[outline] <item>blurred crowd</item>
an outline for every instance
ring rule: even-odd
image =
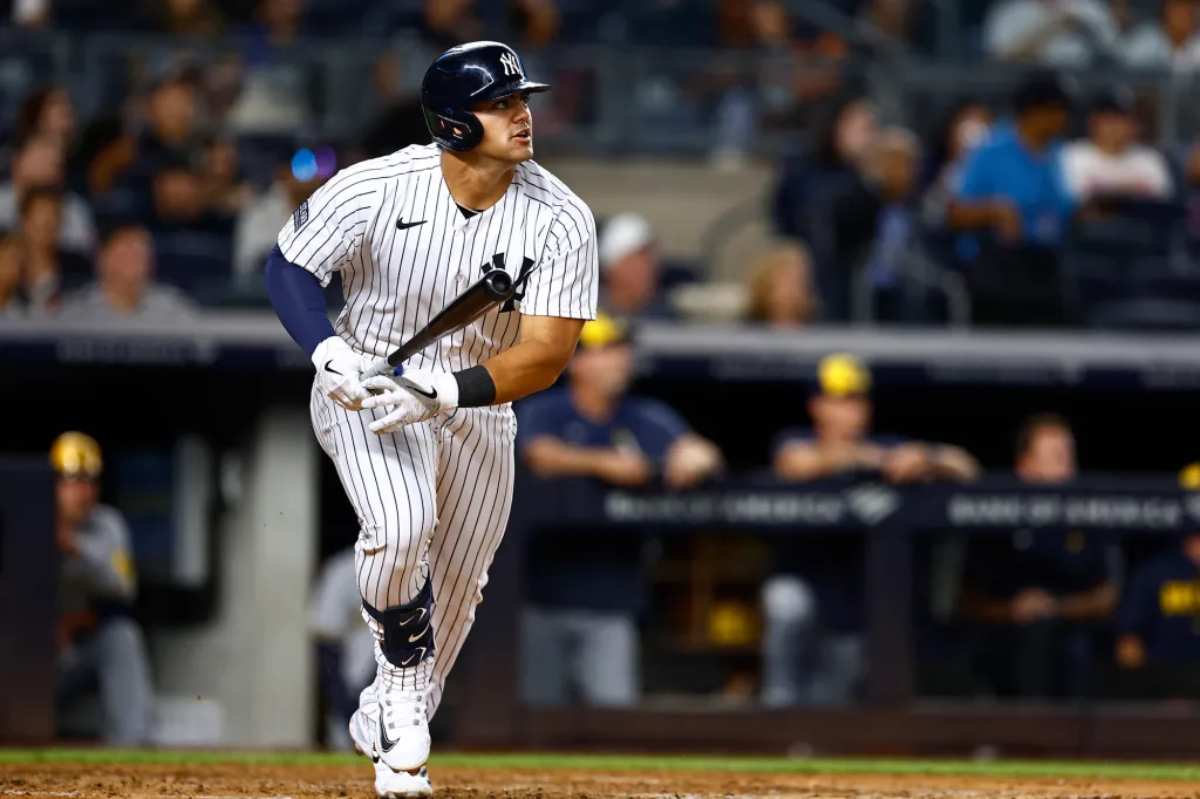
[[[481,35],[510,39],[526,52],[532,67],[563,87],[538,108],[540,130],[550,137],[599,113],[580,99],[600,96],[577,44],[688,46],[756,57],[727,75],[718,66],[693,77],[662,75],[639,80],[631,102],[655,128],[693,122],[712,132],[710,150],[719,165],[740,164],[765,129],[782,133],[785,152],[766,211],[778,246],[755,250],[731,295],[705,291],[704,264],[671,261],[658,251],[655,232],[636,206],[600,223],[607,308],[623,316],[711,316],[721,297],[734,297],[715,314],[785,327],[820,321],[1188,328],[1200,323],[1200,227],[1193,212],[1200,183],[1200,157],[1187,132],[1159,130],[1161,96],[1138,77],[1186,73],[1200,62],[1200,4],[1192,0],[1001,0],[962,7],[952,19],[957,49],[947,53],[945,9],[920,0],[838,0],[813,8],[780,0],[666,0],[638,3],[550,0],[361,3],[324,0],[181,0],[110,7],[87,0],[30,0],[11,4],[9,33],[27,32],[5,56],[14,67],[0,75],[0,176],[0,317],[67,314],[72,318],[177,318],[203,307],[262,303],[258,275],[263,255],[290,210],[341,166],[427,139],[415,97],[421,67],[443,46]],[[998,90],[964,81],[960,90],[940,91],[935,105],[896,109],[896,88],[862,72],[898,53],[917,59],[985,58],[1022,65]],[[99,18],[105,30],[152,37],[84,77],[34,58],[39,32],[94,33]],[[375,38],[351,84],[301,58],[366,30]],[[1083,89],[1050,69],[1079,70],[1099,65],[1115,70],[1102,89]],[[338,117],[336,134],[319,120]]]

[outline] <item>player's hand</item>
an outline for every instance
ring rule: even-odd
[[[1040,588],[1029,588],[1021,591],[1011,600],[1010,611],[1013,622],[1017,624],[1028,624],[1055,617],[1057,610],[1057,602],[1052,595]]]
[[[363,400],[369,396],[367,391],[360,382],[363,365],[363,358],[355,352],[339,336],[331,336],[318,344],[312,355],[312,361],[315,367],[319,387],[323,394],[346,409],[352,411],[359,411]]]
[[[362,385],[371,395],[361,403],[364,409],[383,408],[387,414],[369,424],[369,429],[377,434],[391,433],[405,426],[429,419],[440,411],[458,407],[458,385],[454,375],[444,372],[427,372],[416,370],[405,370],[400,377],[377,376],[367,379]]]
[[[883,474],[888,481],[894,483],[910,483],[925,479],[930,476],[932,469],[932,463],[928,449],[925,445],[916,443],[909,443],[896,446],[885,455],[882,467]]]
[[[628,487],[644,485],[654,477],[654,467],[642,453],[618,448],[613,448],[597,452],[594,464],[594,473],[597,478],[609,484]]]

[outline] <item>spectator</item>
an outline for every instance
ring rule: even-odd
[[[1081,206],[1094,200],[1108,198],[1166,200],[1172,195],[1171,177],[1165,157],[1154,149],[1137,143],[1138,127],[1134,114],[1133,99],[1128,92],[1113,90],[1104,93],[1093,103],[1088,120],[1088,139],[1070,143],[1063,150],[1063,170],[1067,188]]]
[[[153,283],[154,261],[153,242],[146,228],[133,224],[125,224],[116,227],[106,236],[98,256],[96,268],[97,280],[66,298],[63,304],[63,314],[70,318],[99,322],[150,321],[162,324],[175,322],[192,314],[193,306],[177,289]]]
[[[308,101],[311,78],[301,61],[291,56],[305,30],[305,0],[258,0],[255,21],[245,32],[244,59],[246,66],[237,100],[227,114],[228,123],[238,134],[279,135],[289,134],[310,124],[311,112]]]
[[[209,190],[220,178],[212,173],[203,173],[185,160],[168,157],[153,176],[152,189],[153,210],[152,225],[156,234],[189,231],[228,235],[232,232],[233,219],[221,214],[210,204],[213,198]]]
[[[780,572],[765,582],[761,595],[764,618],[762,699],[770,707],[801,703],[829,704],[847,702],[855,696],[864,673],[861,549],[848,535],[834,540],[799,542],[782,549],[779,555]],[[784,430],[775,448],[774,473],[780,480],[804,482],[839,477],[874,476],[895,483],[974,479],[979,471],[974,458],[960,448],[871,434],[870,374],[856,358],[840,353],[823,358],[818,369],[818,391],[808,402],[812,430]]]
[[[962,173],[968,156],[987,136],[992,120],[992,113],[987,106],[976,100],[962,101],[952,109],[935,140],[930,172],[932,180],[927,188],[922,202],[924,223],[932,229],[946,228],[949,205],[961,182]]]
[[[949,206],[948,221],[954,230],[991,234],[983,239],[970,237],[960,239],[959,253],[968,263],[975,321],[982,323],[1029,323],[1052,324],[1062,322],[1062,305],[1058,295],[1057,252],[1075,205],[1062,177],[1058,140],[1066,128],[1068,99],[1056,76],[1047,73],[1034,75],[1019,87],[1014,97],[1015,122],[997,125],[986,141],[969,155],[956,197]]]
[[[925,285],[917,283],[915,277],[924,273],[927,262],[920,248],[920,220],[917,205],[917,182],[921,156],[919,142],[912,132],[903,128],[888,128],[883,131],[874,145],[868,168],[870,189],[861,202],[850,199],[838,210],[840,231],[856,229],[856,218],[870,219],[873,226],[873,232],[856,247],[851,241],[838,248],[849,256],[848,265],[863,270],[863,291],[870,293],[870,314],[865,307],[858,309],[857,317],[879,320],[921,321],[925,319],[924,299]]]
[[[26,293],[32,309],[39,311],[53,310],[57,305],[62,290],[68,285],[81,283],[86,279],[90,266],[85,259],[60,251],[58,244],[58,232],[61,226],[62,212],[62,194],[54,187],[32,187],[23,193],[20,211],[21,218],[20,239]]]
[[[1133,574],[1117,617],[1116,627],[1118,635],[1114,657],[1120,668],[1148,678],[1141,683],[1156,696],[1194,695],[1198,684],[1195,672],[1200,660],[1200,576],[1200,532],[1192,532],[1170,551],[1146,563]]]
[[[199,160],[200,142],[199,138],[200,110],[198,94],[199,73],[192,65],[176,62],[160,66],[155,75],[145,103],[146,125],[137,142],[136,159],[129,171],[130,189],[141,205],[137,212],[147,221],[154,215],[156,177],[168,165],[191,164]]]
[[[395,51],[388,51],[377,61],[372,72],[373,94],[376,108],[361,137],[362,148],[367,159],[390,154],[411,144],[427,144],[430,140],[414,81],[405,79],[401,55]]]
[[[347,750],[353,748],[348,729],[350,717],[358,706],[358,693],[374,681],[376,669],[374,654],[374,637],[369,628],[362,623],[362,600],[357,586],[354,548],[350,547],[330,556],[321,567],[309,605],[309,628],[315,644],[321,693],[324,701],[325,743],[329,749]]]
[[[10,236],[0,239],[0,320],[25,318],[25,308],[20,298],[22,277],[20,247],[16,239]]]
[[[833,209],[846,205],[847,198],[861,197],[866,191],[863,174],[870,146],[876,140],[878,129],[874,107],[865,97],[851,96],[836,103],[823,127],[816,150],[812,155],[790,160],[785,166],[775,194],[774,219],[777,234],[806,242],[812,249],[818,287],[826,319],[847,320],[850,309],[850,275],[840,248],[851,242],[858,246],[871,235],[871,223],[848,213],[839,217],[845,224],[839,228]]]
[[[990,9],[984,27],[984,45],[988,55],[994,59],[1059,67],[1083,67],[1110,53],[1116,45],[1117,29],[1106,3],[1099,0],[1001,0]]]
[[[214,137],[204,148],[203,168],[201,174],[204,188],[205,204],[215,216],[230,220],[237,215],[250,199],[251,189],[241,172],[236,142],[226,137]]]
[[[775,247],[760,258],[750,272],[748,320],[774,328],[783,329],[802,327],[813,321],[817,314],[818,302],[813,289],[811,259],[807,248],[798,243],[784,243]]]
[[[891,51],[910,51],[929,52],[933,50],[935,20],[932,15],[931,4],[915,0],[866,0],[861,4],[857,17],[857,25],[872,44],[872,49],[884,53]]]
[[[660,286],[661,266],[658,245],[649,222],[637,213],[622,213],[611,218],[604,224],[600,234],[598,255],[601,272],[600,307],[609,314],[630,319],[660,318],[672,318],[675,311],[662,299]]]
[[[315,170],[310,174],[299,175],[289,162],[277,165],[275,180],[269,188],[246,204],[237,219],[234,235],[234,273],[237,280],[244,281],[260,273],[267,254],[275,244],[278,230],[296,208],[318,188],[325,178]]]
[[[146,15],[155,29],[175,36],[196,37],[214,37],[222,31],[222,21],[220,13],[210,0],[153,0],[147,4]]]
[[[137,590],[127,525],[117,509],[97,503],[103,456],[94,438],[80,432],[67,432],[56,438],[49,457],[57,476],[56,493],[57,512],[55,538],[61,558],[59,593],[59,677],[56,696],[61,726],[91,686],[99,685],[102,737],[107,744],[137,747],[149,743],[153,704],[150,670],[141,631],[131,614]]]
[[[483,38],[484,27],[476,8],[475,0],[424,0],[424,9],[422,21],[422,35],[435,51],[441,51],[462,43]]]
[[[13,159],[10,182],[0,186],[0,230],[12,230],[17,226],[22,196],[34,187],[57,187],[61,189],[65,186],[65,166],[62,146],[52,137],[34,135],[19,145]],[[84,256],[90,256],[95,246],[95,231],[90,210],[86,202],[76,194],[67,193],[63,195],[62,219],[58,229],[58,244],[61,249]]]
[[[1110,618],[1116,604],[1119,557],[1116,549],[1078,531],[1067,529],[1019,529],[1006,536],[973,536],[968,543],[960,610],[963,618],[974,625],[976,671],[992,693],[1028,697],[1080,696],[1089,691],[1094,627]],[[1038,414],[1025,421],[1017,437],[1015,469],[1018,479],[1031,485],[1052,486],[1072,481],[1077,474],[1075,437],[1067,420],[1053,414]]]
[[[537,50],[545,47],[555,40],[560,30],[562,21],[557,0],[509,0],[509,10],[510,21],[522,44],[522,51],[529,49]]]
[[[70,96],[66,89],[60,86],[48,85],[33,91],[23,101],[18,111],[14,134],[14,140],[19,143],[23,143],[34,137],[44,137],[56,143],[66,153],[73,144],[76,131],[76,116],[74,106]]]
[[[1161,8],[1158,20],[1145,22],[1126,38],[1121,47],[1121,55],[1126,66],[1139,69],[1160,69],[1191,70],[1200,66],[1200,20],[1196,0],[1161,0]]]
[[[646,486],[661,480],[671,490],[693,486],[720,470],[722,457],[714,445],[689,430],[686,422],[665,404],[627,395],[634,360],[627,327],[603,315],[584,325],[577,353],[569,368],[568,387],[548,392],[521,404],[518,446],[520,457],[535,475],[544,478],[583,478],[599,485]],[[522,619],[522,695],[534,704],[563,704],[574,694],[595,705],[629,705],[638,698],[638,648],[636,618],[645,600],[640,566],[642,537],[598,539],[581,534],[568,536],[559,530],[553,537],[536,540],[531,547],[529,602]]]

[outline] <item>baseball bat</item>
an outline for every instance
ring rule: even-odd
[[[504,269],[493,269],[464,291],[436,315],[420,330],[384,359],[377,362],[363,374],[363,378],[386,373],[394,370],[419,351],[443,337],[463,328],[495,306],[510,299],[514,293],[514,280]]]

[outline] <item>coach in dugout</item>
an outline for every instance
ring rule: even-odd
[[[809,536],[789,542],[777,552],[779,573],[767,580],[762,589],[764,623],[762,701],[771,706],[846,703],[855,697],[864,675],[862,542],[860,536]],[[818,366],[817,389],[807,404],[812,427],[787,429],[777,437],[772,468],[777,479],[794,482],[864,478],[904,484],[944,480],[965,481],[975,478],[980,470],[973,456],[958,447],[872,433],[871,373],[856,357],[839,353],[824,357]]]
[[[1117,614],[1115,660],[1119,670],[1116,689],[1127,698],[1155,698],[1200,695],[1200,583],[1200,531],[1193,531],[1166,551],[1133,571]],[[1182,486],[1192,490],[1200,489],[1200,462],[1185,468],[1181,475]]]
[[[103,467],[100,447],[93,437],[74,431],[61,434],[52,445],[50,459],[56,474],[56,541],[61,559],[59,594],[59,672],[56,701],[60,729],[75,733],[82,700],[98,688],[101,713],[100,733],[106,744],[121,746],[139,746],[149,742],[153,700],[149,666],[142,634],[131,612],[137,588],[127,526],[118,510],[98,503],[99,480]]]
[[[533,473],[542,478],[582,478],[620,486],[645,486],[660,481],[669,489],[693,486],[721,470],[723,459],[715,445],[694,433],[677,413],[661,402],[628,395],[627,390],[633,374],[633,354],[628,327],[603,314],[583,327],[577,352],[570,365],[568,385],[523,402],[519,409],[518,453]],[[643,537],[592,536],[573,530],[537,539],[531,545],[528,582],[529,600],[522,617],[522,699],[534,705],[557,705],[578,698],[589,704],[616,706],[634,704],[639,694],[637,617],[645,604],[642,563]]]
[[[973,673],[986,684],[980,687],[989,694],[1040,698],[1087,695],[1093,687],[1096,638],[1116,607],[1121,559],[1118,547],[1093,535],[1065,528],[1022,528],[1001,536],[974,535],[968,540],[960,614],[971,626]],[[1075,437],[1067,420],[1054,414],[1037,414],[1027,419],[1017,435],[1015,473],[1021,481],[1039,486],[1066,483],[1077,476]]]

